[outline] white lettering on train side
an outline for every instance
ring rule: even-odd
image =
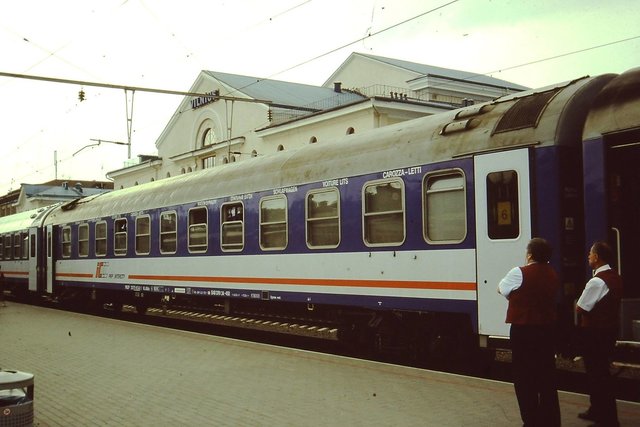
[[[407,175],[413,175],[422,173],[422,166],[417,166],[415,167],[410,167],[402,169],[397,169],[383,172],[382,176],[385,178],[401,177]]]
[[[338,186],[347,185],[349,181],[348,182],[348,178],[343,178],[339,179],[335,179],[324,181],[323,180],[322,185],[325,189],[327,187]]]
[[[288,187],[276,189],[273,190],[273,194],[278,195],[276,194],[280,194],[293,193],[298,191],[298,190],[297,186],[290,186],[292,187]]]

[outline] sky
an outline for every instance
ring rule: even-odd
[[[0,73],[7,73],[187,92],[203,69],[321,86],[353,51],[483,74],[535,88],[590,75],[620,73],[640,65],[640,4],[635,0],[393,0],[61,0],[0,0]],[[97,146],[94,140],[127,142],[128,110],[130,114],[132,161],[140,154],[157,154],[155,143],[182,100],[182,96],[136,92],[133,98],[123,90],[39,81],[0,76],[0,195],[19,188],[21,183],[37,184],[54,179],[85,180],[106,180],[105,173],[122,168],[128,160],[127,146],[103,142]],[[79,90],[85,91],[85,101],[78,101]]]

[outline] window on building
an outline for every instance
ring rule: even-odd
[[[350,135],[355,133],[355,129],[353,127],[349,127],[346,132],[346,135]]]
[[[62,240],[61,238],[62,246],[62,257],[67,258],[71,257],[71,227],[67,226],[66,226],[62,228]]]
[[[95,224],[95,248],[96,256],[105,256],[107,252],[107,224],[104,220]]]
[[[205,131],[202,138],[202,147],[206,147],[211,145],[215,143],[216,139],[216,136],[214,131],[211,127],[205,130]]]
[[[127,218],[117,218],[114,223],[114,255],[127,255]]]
[[[518,180],[517,172],[513,170],[505,170],[507,171],[494,172],[487,175],[486,183],[487,189],[487,206],[488,234],[490,239],[508,239],[517,238],[520,232],[519,225]]]
[[[263,198],[260,202],[260,245],[262,249],[271,250],[284,249],[287,245],[287,198],[283,195]]]
[[[423,230],[426,241],[433,243],[454,243],[461,242],[466,237],[466,210],[465,179],[462,171],[450,171],[427,175],[423,182]]]
[[[215,161],[216,157],[214,156],[210,156],[203,159],[202,160],[202,167],[203,169],[212,168],[215,166]]]
[[[175,211],[169,211],[167,212],[162,212],[160,218],[160,252],[164,254],[172,254],[177,252],[177,215]]]
[[[279,146],[278,144],[277,151],[283,151],[284,149],[284,147],[281,143]]]
[[[78,226],[78,253],[80,257],[87,257],[89,254],[89,225],[85,223]]]
[[[309,192],[307,195],[306,202],[306,237],[307,245],[311,248],[332,248],[337,247],[340,241],[340,229],[339,192],[337,188],[331,188]]]
[[[372,182],[365,184],[363,191],[363,210],[364,214],[363,223],[363,235],[365,243],[370,246],[399,245],[405,240],[404,190],[403,181],[398,179]]]
[[[207,239],[207,207],[197,207],[189,210],[188,223],[188,244],[189,252],[196,253],[206,252],[208,244]]]
[[[145,255],[150,253],[150,217],[147,215],[143,216],[136,217],[136,233],[135,248],[136,254],[141,255]]]
[[[317,137],[313,136],[310,139],[309,143],[312,144],[316,143],[318,141]]]
[[[229,203],[223,205],[221,209],[221,247],[223,251],[241,251],[244,246],[244,208],[242,203]]]

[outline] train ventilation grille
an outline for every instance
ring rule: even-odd
[[[503,115],[495,129],[494,134],[532,127],[536,127],[541,116],[548,103],[559,90],[550,91],[539,93],[520,99]]]

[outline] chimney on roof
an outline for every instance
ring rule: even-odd
[[[343,92],[342,91],[341,84],[343,83],[339,82],[334,82],[334,92],[339,93]]]

